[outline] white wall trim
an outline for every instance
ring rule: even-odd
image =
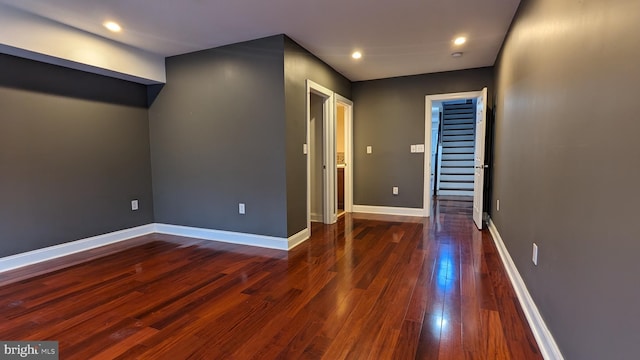
[[[196,238],[243,245],[247,245],[274,249],[285,250],[289,250],[289,238],[284,238],[245,233],[200,228],[166,224],[155,224],[156,232],[165,234]]]
[[[302,243],[310,238],[310,228],[306,228],[296,234],[293,235],[288,238],[288,250],[290,250]]]
[[[392,207],[377,206],[359,205],[353,205],[353,212],[361,213],[365,213],[387,215],[413,216],[418,217],[426,217],[425,211],[421,208],[414,208]]]
[[[150,224],[136,227],[78,240],[61,244],[0,258],[0,272],[6,271],[37,263],[80,252],[110,244],[153,233],[155,230],[154,224]]]
[[[495,225],[489,217],[488,228],[493,238],[510,280],[513,286],[521,306],[530,326],[544,359],[551,360],[562,360],[564,359],[551,333],[547,327],[522,278],[519,273]]]
[[[322,223],[324,218],[322,214],[313,213],[312,212],[310,216],[311,222],[318,222]]]

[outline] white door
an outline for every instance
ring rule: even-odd
[[[474,185],[473,208],[473,219],[478,229],[482,229],[483,225],[483,200],[484,178],[485,165],[484,162],[485,142],[486,120],[487,88],[483,88],[481,96],[477,98],[476,119],[474,165]]]

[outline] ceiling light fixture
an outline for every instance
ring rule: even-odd
[[[466,38],[461,36],[462,37],[458,37],[454,40],[454,44],[457,45],[461,45],[465,43],[466,42]]]
[[[108,21],[103,24],[107,29],[113,32],[119,32],[122,30],[121,26],[117,23],[112,21]]]
[[[452,57],[457,58],[461,57],[463,56],[463,52],[455,52],[451,54]]]
[[[353,57],[351,58],[358,60],[356,59],[361,59],[362,57],[362,53],[358,51],[354,51],[356,52],[353,52],[351,56]]]

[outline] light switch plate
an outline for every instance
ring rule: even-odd
[[[398,195],[399,191],[399,188],[397,187],[393,187],[392,190],[393,195]]]
[[[410,151],[411,153],[415,153],[416,151],[416,145],[411,145],[410,147]]]
[[[371,154],[372,152],[372,146],[367,146],[366,149],[367,154]]]
[[[245,214],[245,204],[243,203],[239,203],[239,214]]]
[[[425,151],[425,145],[423,144],[417,144],[416,147],[416,152],[419,153],[424,153]]]
[[[131,210],[134,211],[138,210],[139,208],[139,204],[138,200],[132,200],[131,203]]]
[[[308,153],[308,146],[305,142],[305,144],[303,144],[303,154],[307,155]]]

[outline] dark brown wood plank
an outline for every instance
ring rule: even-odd
[[[313,224],[312,238],[289,252],[257,248],[158,234],[149,235],[0,274],[0,337],[6,340],[58,340],[63,359],[110,358],[198,359],[221,358],[248,359],[541,359],[540,353],[489,234],[476,230],[471,220],[470,203],[451,199],[437,202],[432,219],[347,213],[335,225]]]

